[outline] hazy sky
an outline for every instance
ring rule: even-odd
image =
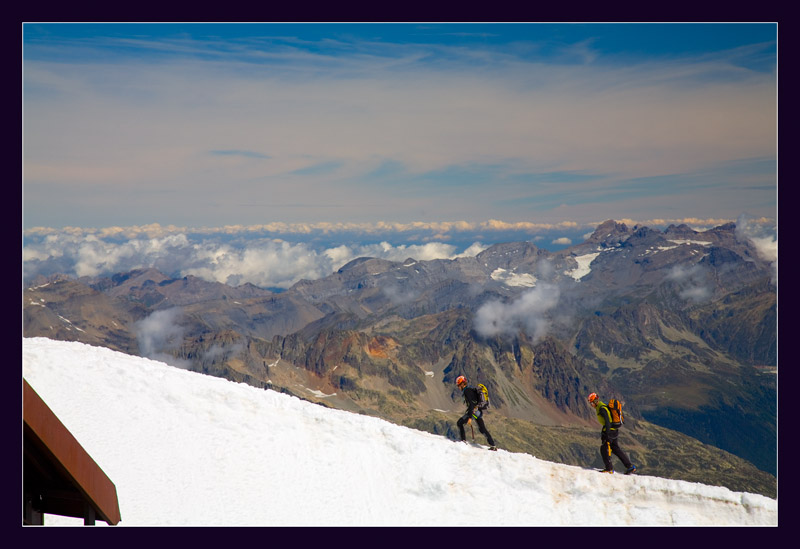
[[[608,219],[735,219],[742,214],[772,218],[777,216],[777,24],[32,24],[23,24],[23,227],[121,227],[153,224],[201,227],[279,223],[356,223],[469,222],[596,223]]]

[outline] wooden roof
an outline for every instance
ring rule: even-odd
[[[44,513],[83,518],[85,524],[94,524],[95,517],[111,525],[119,523],[121,519],[115,486],[97,464],[27,382],[23,378],[23,443],[24,451],[23,474],[24,495],[23,506],[23,523],[28,524],[42,524]]]

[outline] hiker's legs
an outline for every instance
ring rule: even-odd
[[[613,468],[610,457],[611,453],[611,444],[607,436],[608,435],[603,434],[602,439],[601,447],[600,451],[605,470],[613,470]]]
[[[626,468],[629,468],[633,465],[627,456],[624,451],[622,451],[618,444],[617,436],[613,434],[613,436],[610,440],[610,448],[612,453],[618,457]]]
[[[466,440],[465,429],[464,425],[465,425],[469,417],[465,415],[460,418],[457,423],[461,440],[464,441]]]
[[[480,433],[484,434],[490,446],[495,446],[495,443],[492,437],[486,428],[483,418],[479,417],[476,421],[477,421],[479,427]]]

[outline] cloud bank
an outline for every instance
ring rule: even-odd
[[[467,222],[348,224],[296,224],[276,223],[263,225],[189,228],[154,224],[125,227],[86,228],[70,227],[62,229],[39,227],[23,232],[23,277],[27,284],[37,277],[61,274],[76,277],[98,277],[140,268],[155,268],[169,276],[181,277],[190,275],[235,286],[247,283],[266,288],[285,289],[302,279],[312,280],[326,276],[357,257],[373,257],[402,262],[409,258],[420,260],[445,259],[476,255],[495,243],[527,241],[550,251],[556,251],[576,242],[583,242],[597,226],[567,221],[553,224],[517,223],[490,220],[485,222]],[[773,257],[777,267],[777,240],[769,235],[774,233],[774,224],[768,219],[742,217],[741,238],[747,238],[759,245],[766,257]],[[643,225],[662,229],[671,224],[687,224],[701,231],[733,220],[725,219],[684,219],[618,220],[630,226]]]
[[[170,276],[193,276],[234,286],[250,283],[260,287],[285,289],[302,279],[317,279],[328,275],[347,263],[359,257],[373,257],[401,262],[410,257],[418,260],[451,259],[466,255],[473,256],[487,247],[476,242],[463,249],[457,249],[455,245],[439,242],[430,242],[417,244],[357,243],[333,245],[328,242],[292,242],[275,238],[258,238],[229,241],[180,233],[148,238],[119,239],[115,237],[101,238],[92,234],[56,233],[37,240],[23,247],[23,266],[25,280],[29,281],[36,277],[60,273],[76,277],[96,277],[140,268],[153,267]]]

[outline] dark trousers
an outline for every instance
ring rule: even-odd
[[[626,468],[630,468],[632,466],[631,462],[625,453],[620,448],[617,439],[619,430],[611,429],[601,434],[602,442],[600,453],[606,470],[609,470],[613,469],[611,458],[612,453],[618,457]]]
[[[490,446],[495,446],[495,443],[492,437],[486,428],[484,421],[482,417],[478,417],[474,421],[478,424],[479,430],[486,438]],[[460,436],[462,441],[466,441],[465,426],[468,422],[470,418],[470,414],[466,414],[458,420],[457,425],[459,429]]]

